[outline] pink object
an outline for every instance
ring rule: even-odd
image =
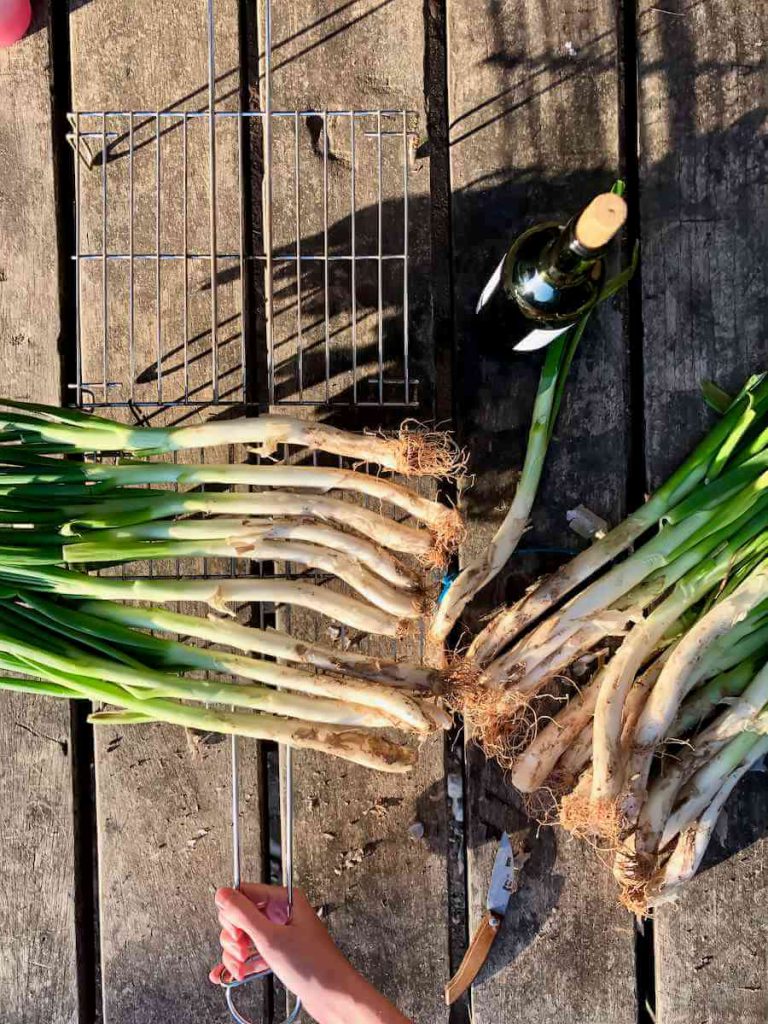
[[[284,898],[281,900],[270,900],[266,902],[266,907],[263,911],[268,920],[275,924],[284,925],[290,923],[291,917],[287,902]]]
[[[0,0],[0,47],[7,47],[21,39],[29,27],[32,16],[30,0]]]

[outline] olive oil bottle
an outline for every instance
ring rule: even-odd
[[[544,347],[575,323],[597,302],[605,277],[604,255],[612,240],[626,220],[627,210],[625,200],[616,193],[605,193],[598,196],[581,212],[564,225],[553,222],[541,223],[527,230],[515,240],[481,293],[476,310],[496,339],[518,351],[530,351]]]

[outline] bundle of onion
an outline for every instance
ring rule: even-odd
[[[323,751],[382,771],[405,772],[415,764],[416,751],[381,730],[395,729],[420,739],[449,723],[435,699],[439,687],[429,671],[315,646],[311,649],[282,634],[150,608],[132,609],[108,602],[52,600],[37,593],[20,591],[0,598],[0,665],[8,674],[0,677],[0,688],[70,699],[85,699],[110,706],[89,716],[93,724],[135,724],[161,721],[218,733],[233,733]],[[288,663],[278,664],[263,657],[232,653],[219,646],[201,647],[145,632],[141,627],[163,632],[173,631],[279,657]],[[207,672],[205,679],[186,674]]]
[[[121,708],[93,721],[160,719],[327,750],[375,767],[398,771],[410,765],[412,755],[367,730],[393,725],[421,734],[448,721],[436,704],[401,692],[406,688],[434,690],[436,677],[423,669],[295,641],[280,634],[176,615],[159,608],[130,611],[112,603],[116,600],[153,602],[198,601],[230,614],[232,604],[255,601],[304,607],[364,633],[398,637],[412,630],[429,605],[427,568],[443,565],[464,529],[457,512],[391,479],[363,471],[318,465],[188,465],[123,459],[122,453],[161,454],[220,444],[252,443],[260,455],[272,455],[277,445],[303,445],[408,477],[459,472],[463,459],[448,435],[403,429],[396,438],[359,434],[282,417],[263,417],[165,429],[127,426],[78,412],[0,401],[0,576],[8,598],[0,612],[0,650],[5,668],[18,674],[26,664],[42,692],[101,700]],[[90,575],[78,569],[187,558],[225,558],[267,564],[268,573],[217,579]],[[148,637],[136,628],[163,629],[170,629],[300,664],[300,668]],[[165,670],[181,667],[249,678],[248,686],[178,679]],[[48,631],[65,630],[67,640],[35,642],[27,620],[42,609]],[[274,564],[315,571],[314,578],[274,577]],[[117,456],[110,462],[69,461],[55,456],[67,453]],[[227,704],[231,712],[189,706],[188,701]],[[328,577],[346,584],[344,592],[325,586]],[[179,490],[207,486],[258,490]],[[142,661],[139,683],[132,679],[136,660]],[[378,503],[377,510],[344,497]],[[82,648],[93,647],[96,635],[100,657]]]
[[[622,884],[626,904],[639,911],[664,899],[695,871],[722,803],[742,773],[764,753],[764,718],[768,718],[768,674],[761,668],[768,655],[768,384],[762,377],[751,379],[715,428],[680,469],[638,512],[530,593],[516,607],[500,614],[473,643],[467,660],[458,670],[457,700],[480,737],[511,769],[511,781],[525,794],[544,789],[562,796],[560,819],[571,831],[595,837],[617,851],[615,872]],[[577,688],[566,682],[574,666],[587,660],[598,666],[590,681]],[[601,576],[596,574],[655,525],[658,531]],[[552,712],[541,729],[537,711]],[[545,697],[562,701],[548,706]]]
[[[443,566],[463,533],[460,514],[396,481],[364,471],[315,465],[185,465],[169,462],[126,461],[86,463],[51,457],[55,453],[173,452],[192,445],[254,441],[271,452],[275,444],[311,444],[328,452],[411,475],[459,471],[462,457],[447,435],[403,430],[397,438],[376,437],[279,417],[265,417],[170,429],[131,427],[72,411],[0,401],[10,409],[0,413],[0,560],[8,579],[77,596],[103,596],[155,600],[198,599],[220,608],[235,600],[282,602],[319,610],[356,629],[396,637],[423,616],[429,604],[424,568]],[[102,566],[143,560],[219,557],[297,566],[339,579],[352,589],[354,596],[333,593],[303,580],[239,579],[220,583],[143,580],[90,582],[81,575],[56,568],[60,564]],[[200,491],[171,489],[167,488],[246,487],[259,490]],[[344,499],[344,495],[378,503],[378,510]]]

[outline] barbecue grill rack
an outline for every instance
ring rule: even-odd
[[[413,407],[419,405],[419,382],[412,374],[409,293],[409,169],[415,149],[414,113],[404,110],[275,110],[272,103],[272,24],[270,0],[263,5],[263,65],[257,109],[229,110],[217,95],[214,0],[207,0],[208,60],[208,109],[89,110],[70,112],[68,140],[74,150],[76,337],[76,378],[71,386],[78,406],[111,410],[140,422],[175,423],[204,413],[225,415],[235,407],[253,412],[283,406]],[[136,568],[146,576],[229,576],[252,571],[250,566],[202,560],[192,565],[173,561]],[[283,875],[292,884],[293,813],[290,750],[284,752],[285,786]],[[234,882],[239,885],[241,868],[238,742],[232,738],[232,822]],[[255,202],[250,172],[261,154],[261,198]],[[259,575],[292,575],[293,566],[258,564]],[[278,609],[261,604],[254,609],[259,625],[273,621]],[[226,989],[232,1020],[245,1021],[233,1004],[235,989]],[[301,1010],[298,1000],[286,1017],[286,1024]]]
[[[180,406],[191,411],[210,406],[333,406],[414,407],[419,401],[419,381],[413,377],[409,297],[409,172],[415,149],[415,114],[405,109],[276,110],[272,105],[271,11],[265,8],[260,109],[229,110],[217,90],[214,1],[208,0],[208,101],[205,109],[86,110],[69,113],[69,141],[75,152],[75,279],[77,307],[75,399],[79,405],[144,410]],[[260,164],[253,152],[263,154],[261,194],[253,203],[249,169]]]

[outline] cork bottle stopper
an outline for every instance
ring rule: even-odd
[[[627,217],[627,208],[625,200],[619,195],[612,193],[605,193],[599,195],[587,206],[578,219],[575,230],[576,239],[585,248],[595,250],[604,247],[622,227]]]

